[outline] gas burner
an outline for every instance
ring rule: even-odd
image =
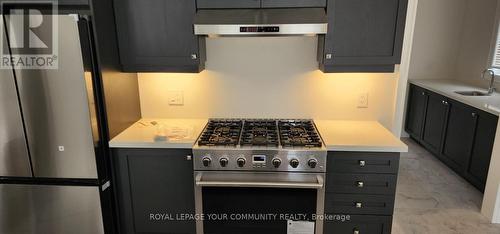
[[[317,132],[313,122],[310,120],[280,120],[278,121],[281,143],[282,147],[322,147],[322,141]]]
[[[235,146],[238,144],[241,131],[242,121],[240,120],[211,120],[207,125],[205,129],[200,137],[198,141],[198,145],[203,146]]]
[[[243,127],[243,131],[241,140],[240,145],[243,146],[274,146],[274,147],[278,146],[278,135],[277,128],[275,120],[245,120]]]

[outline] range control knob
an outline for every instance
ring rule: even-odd
[[[208,157],[204,157],[203,156],[202,161],[204,167],[209,167],[211,163],[211,159]]]
[[[316,159],[309,159],[308,161],[308,165],[310,168],[314,168],[316,167],[318,162],[317,161]]]
[[[277,158],[274,158],[272,161],[272,163],[275,168],[279,168],[279,167],[281,164],[281,159]]]
[[[291,159],[290,162],[290,166],[293,168],[297,168],[299,165],[299,161],[296,159]]]
[[[237,159],[237,163],[238,167],[243,167],[244,166],[246,161],[245,158],[241,158],[241,157]]]
[[[224,157],[222,158],[220,158],[219,162],[221,167],[226,167],[228,164],[228,158]]]

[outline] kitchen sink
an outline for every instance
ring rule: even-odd
[[[486,92],[478,91],[455,91],[455,93],[466,96],[489,96],[491,95]]]

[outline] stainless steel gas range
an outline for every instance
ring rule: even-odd
[[[286,234],[294,224],[310,227],[308,233],[322,233],[323,227],[322,217],[324,210],[324,184],[327,151],[313,121],[305,119],[211,119],[199,137],[193,149],[195,177],[196,214],[204,214],[204,220],[197,220],[197,234],[252,233],[261,233]],[[266,214],[268,219],[254,219]],[[244,215],[245,219],[238,219],[235,215]]]

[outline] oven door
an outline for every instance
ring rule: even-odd
[[[252,233],[267,234],[287,234],[291,221],[303,221],[306,226],[315,226],[309,233],[321,234],[323,230],[323,221],[317,217],[324,214],[324,173],[298,173],[276,172],[271,173],[261,172],[195,172],[195,191],[196,213],[202,215],[203,219],[198,219],[196,223],[196,234],[248,234]]]

